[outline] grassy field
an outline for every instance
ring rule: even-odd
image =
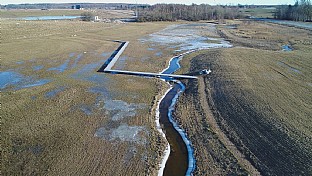
[[[258,18],[274,18],[275,9],[267,8],[248,8],[246,9],[241,9],[240,12],[245,16],[250,16],[248,17],[252,16]]]
[[[209,67],[212,69],[212,74],[197,81],[187,82],[187,89],[178,106],[177,115],[184,127],[189,130],[189,135],[193,141],[196,149],[200,152],[207,148],[208,152],[207,157],[197,154],[199,166],[198,173],[205,173],[205,165],[200,163],[210,162],[208,156],[213,161],[218,161],[208,170],[224,173],[233,172],[228,168],[218,162],[224,160],[215,154],[223,151],[216,144],[221,142],[230,153],[227,158],[233,156],[237,159],[240,166],[250,171],[239,158],[244,157],[263,175],[310,175],[312,171],[312,135],[311,131],[312,123],[311,118],[312,110],[311,83],[312,71],[311,54],[312,40],[310,31],[277,25],[248,21],[228,21],[226,26],[218,26],[218,32],[235,46],[230,49],[215,49],[194,53],[185,58],[182,62],[185,70],[189,68],[191,72]],[[289,44],[293,51],[282,51],[281,45]],[[236,147],[232,147],[220,132],[220,129]],[[216,139],[212,137],[198,137],[198,134],[214,135]],[[207,138],[217,141],[206,144]],[[236,148],[243,154],[237,154]],[[236,163],[233,160],[225,163]],[[205,104],[210,105],[207,109]]]
[[[2,175],[142,175],[155,174],[160,160],[160,155],[164,148],[163,142],[155,128],[154,105],[155,98],[162,88],[162,83],[154,79],[150,79],[119,75],[108,75],[96,72],[113,51],[118,48],[118,44],[110,40],[126,40],[131,42],[122,56],[126,57],[126,62],[115,64],[124,69],[139,69],[157,72],[162,70],[171,56],[170,50],[162,52],[162,58],[155,55],[156,51],[148,51],[149,45],[141,43],[139,39],[165,27],[170,23],[138,23],[120,24],[92,23],[77,21],[18,21],[1,19],[1,28],[1,79],[7,74],[9,78],[9,83],[1,86],[1,125]],[[117,107],[125,107],[125,109],[115,109],[110,106]],[[35,13],[27,13],[29,15],[40,15]],[[133,138],[128,136],[124,134],[133,134]],[[26,14],[16,14],[16,16],[22,16]],[[1,17],[5,16],[1,10]],[[148,56],[149,59],[141,60]],[[127,116],[123,114],[132,114]]]

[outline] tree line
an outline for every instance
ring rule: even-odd
[[[312,21],[312,8],[311,1],[309,0],[301,0],[299,1],[297,0],[294,5],[289,5],[281,6],[276,10],[275,17],[277,19],[287,20],[300,21],[306,22],[307,21]]]
[[[205,4],[198,5],[194,4],[190,5],[174,4],[158,4],[143,8],[138,9],[138,21],[142,22],[149,21],[168,21],[185,20],[190,21],[209,20],[232,19],[239,18],[242,16],[240,12],[238,7],[231,6],[212,6]]]

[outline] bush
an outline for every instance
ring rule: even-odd
[[[94,17],[94,15],[90,12],[85,12],[81,14],[81,19],[84,21],[91,21]]]

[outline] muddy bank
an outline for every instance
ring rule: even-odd
[[[248,166],[253,166],[263,175],[308,175],[311,173],[312,155],[308,147],[303,145],[296,141],[283,131],[283,124],[278,123],[274,110],[264,104],[257,104],[253,99],[257,98],[250,92],[246,92],[239,85],[244,78],[239,78],[237,71],[232,69],[228,64],[226,60],[221,59],[222,50],[213,50],[199,55],[192,59],[190,72],[210,66],[213,71],[211,75],[198,81],[188,81],[186,84],[186,91],[181,97],[177,108],[176,115],[179,120],[183,125],[183,129],[188,129],[188,133],[195,149],[195,153],[197,164],[196,174],[222,174],[220,175],[235,174],[244,175],[254,170]],[[236,154],[235,149],[233,150],[230,145],[225,143],[215,125],[219,127],[229,140],[233,143],[240,154]],[[204,106],[201,99],[205,99],[209,106]],[[215,124],[210,120],[211,116],[217,122]],[[243,158],[247,158],[247,165],[244,164]],[[204,90],[201,89],[202,84],[204,84]]]

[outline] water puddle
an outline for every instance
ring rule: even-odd
[[[159,56],[158,57],[162,56],[163,53],[162,52],[159,52],[155,53],[155,56]]]
[[[86,106],[87,105],[82,105],[80,108],[80,110],[84,112],[84,114],[89,115],[87,116],[92,115],[92,107]]]
[[[107,57],[109,56],[113,53],[109,52],[104,52],[100,54],[102,55],[100,56]]]
[[[33,71],[38,71],[44,68],[44,66],[42,65],[37,65],[39,66],[34,66],[32,67]]]
[[[7,71],[3,72],[0,72],[0,88],[3,89],[10,85],[14,85],[22,81],[23,77],[23,76],[18,73],[17,73],[13,71]]]
[[[18,64],[20,65],[24,63],[24,61],[19,61],[15,63]]]
[[[179,52],[182,51],[195,50],[213,48],[228,47],[232,47],[232,45],[228,42],[220,38],[214,38],[201,36],[200,31],[201,27],[212,27],[212,25],[210,24],[184,24],[180,25],[172,25],[163,30],[160,31],[156,33],[150,35],[149,38],[141,39],[140,40],[142,43],[147,42],[151,42],[156,43],[161,45],[174,46],[174,48],[179,48],[175,51]],[[207,40],[212,40],[217,42],[213,42],[207,43]]]
[[[72,66],[71,67],[71,68],[75,68],[80,60],[82,59],[80,58],[84,55],[83,54],[79,54],[74,60],[74,62]],[[70,55],[70,57],[74,57],[72,56]]]
[[[61,73],[65,71],[68,67],[68,65],[70,61],[70,59],[67,59],[63,64],[57,67],[49,68],[48,71],[56,71],[57,73]]]
[[[289,45],[283,45],[282,47],[282,51],[293,51],[292,47]]]
[[[124,55],[120,57],[114,66],[114,69],[119,70],[120,70],[124,69],[126,65],[126,61],[128,58],[128,56],[124,56]]]
[[[0,89],[4,89],[10,86],[14,87],[15,90],[18,90],[24,88],[28,88],[38,86],[40,86],[48,83],[52,81],[48,79],[40,79],[38,80],[34,78],[29,76],[25,76],[21,74],[11,70],[8,71],[0,72]]]
[[[82,17],[80,16],[67,16],[63,15],[65,16],[32,16],[28,17],[18,18],[16,19],[29,21],[44,20],[61,20],[76,19]]]
[[[149,48],[146,50],[150,51],[154,51],[156,49],[154,48]]]
[[[45,93],[45,97],[48,98],[53,98],[54,97],[59,93],[65,90],[65,87],[59,87],[55,89]]]

